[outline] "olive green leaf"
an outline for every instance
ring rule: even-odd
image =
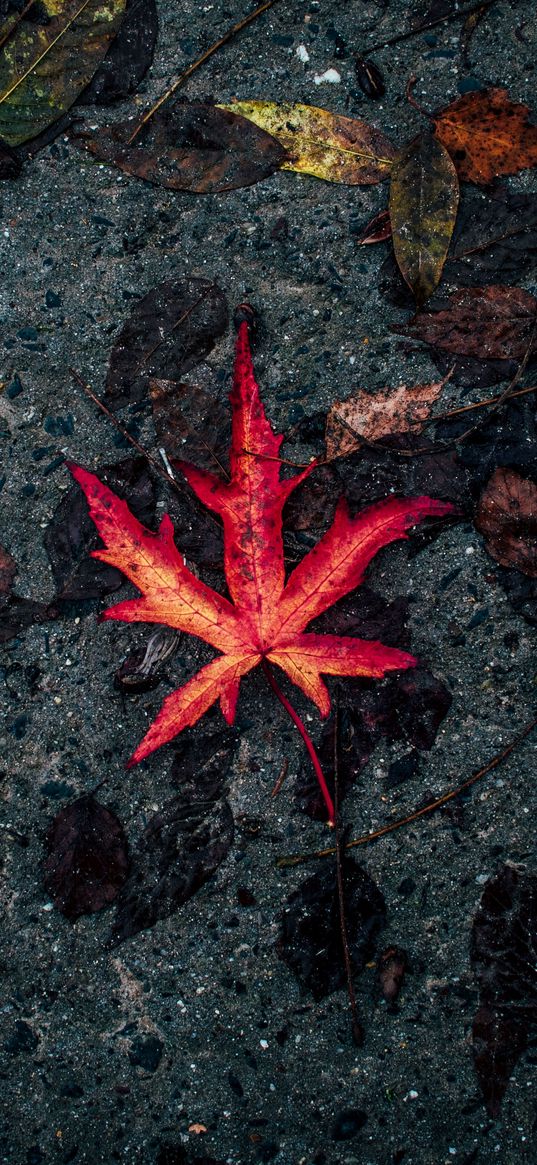
[[[34,137],[60,117],[73,103],[95,73],[122,21],[127,0],[41,0],[38,20],[22,19],[15,24],[0,29],[0,42],[3,46],[0,58],[0,137],[11,146],[19,145]]]
[[[456,169],[447,151],[431,133],[426,131],[415,138],[403,149],[392,167],[389,206],[395,256],[402,275],[414,294],[419,308],[423,305],[439,283],[454,228],[459,198],[459,185]]]
[[[253,100],[236,102],[221,106],[252,121],[279,141],[288,152],[289,158],[280,168],[306,173],[325,180],[354,185],[378,183],[388,177],[396,150],[383,134],[363,121],[333,114],[323,109],[306,105]]]

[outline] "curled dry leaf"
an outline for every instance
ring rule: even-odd
[[[488,483],[479,501],[476,517],[476,527],[486,538],[486,548],[493,558],[503,566],[515,568],[533,578],[537,578],[537,484],[508,468],[498,468]]]
[[[396,151],[385,135],[364,121],[344,117],[313,106],[252,100],[234,102],[220,108],[235,111],[265,130],[280,142],[286,152],[286,158],[281,168],[309,174],[328,181],[357,185],[378,183],[388,177]]]
[[[130,653],[116,672],[114,680],[114,686],[125,693],[132,694],[149,691],[157,687],[162,677],[162,670],[164,663],[171,659],[177,650],[181,636],[180,632],[173,631],[166,628],[160,628],[151,635],[145,645]]]
[[[537,875],[507,864],[486,884],[473,925],[471,941],[471,962],[479,987],[479,1007],[473,1023],[473,1049],[475,1069],[488,1112],[493,1117],[497,1116],[514,1067],[528,1045],[528,1038],[537,1028],[537,973],[535,955],[537,944]]]
[[[277,171],[286,159],[286,152],[274,138],[243,117],[223,108],[201,103],[176,102],[166,104],[153,115],[131,144],[133,122],[129,121],[79,135],[79,139],[100,159],[112,163],[126,173],[164,187],[196,193],[215,193],[252,185]]]
[[[434,346],[456,354],[472,356],[482,359],[513,360],[522,361],[531,344],[531,351],[537,351],[537,300],[529,293],[519,288],[493,285],[488,287],[466,288],[453,292],[449,298],[449,306],[443,310],[419,312],[407,325],[392,327],[394,331],[409,335]]]
[[[115,410],[146,397],[150,378],[163,378],[184,374],[211,351],[217,338],[225,331],[228,320],[226,297],[216,283],[202,278],[189,277],[172,281],[166,281],[153,288],[134,305],[130,316],[122,327],[112,350],[106,382],[105,400],[108,406]]]
[[[53,123],[70,107],[91,79],[104,56],[123,19],[126,0],[109,0],[105,6],[101,0],[41,0],[39,13],[35,17],[35,10],[17,22],[4,44],[0,58],[0,138],[12,146],[21,144],[34,137]]]
[[[432,406],[441,393],[446,382],[445,378],[435,383],[424,385],[389,387],[372,394],[361,389],[344,401],[336,401],[328,410],[325,436],[327,460],[345,456],[360,448],[363,438],[367,441],[376,441],[396,433],[419,432],[430,414]]]
[[[487,90],[470,92],[452,103],[435,117],[435,134],[452,156],[459,178],[479,183],[489,183],[497,176],[513,174],[537,164],[537,126],[528,123],[529,109],[526,105],[511,102],[506,89],[491,88]]]
[[[362,246],[374,244],[385,241],[390,238],[392,232],[389,211],[387,208],[377,213],[366,225],[357,239],[357,244]]]
[[[60,811],[51,823],[46,842],[48,853],[44,866],[44,884],[58,908],[71,922],[83,914],[97,912],[115,899],[127,876],[128,866],[127,841],[121,824],[115,815],[92,796],[83,795]]]
[[[328,863],[306,880],[288,897],[282,919],[278,952],[302,985],[311,992],[316,1001],[344,986],[346,981],[344,957],[341,936],[337,881],[333,867]],[[347,937],[352,969],[355,974],[361,972],[374,953],[378,934],[385,924],[386,912],[384,897],[376,884],[362,867],[346,855],[343,864],[344,897],[346,914]]]
[[[406,146],[393,164],[390,185],[389,212],[395,257],[403,277],[413,292],[418,306],[423,305],[439,283],[454,229],[459,199],[459,184],[455,167],[448,152],[430,131],[424,131]]]

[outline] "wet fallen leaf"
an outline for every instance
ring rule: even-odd
[[[388,178],[396,151],[385,135],[364,121],[344,117],[313,106],[253,100],[234,102],[221,108],[235,111],[264,129],[281,143],[288,155],[281,168],[309,174],[328,181],[357,185],[376,183]]]
[[[95,528],[89,516],[87,502],[81,489],[75,484],[61,500],[45,532],[44,543],[51,565],[57,591],[54,604],[99,598],[118,590],[123,580],[121,574],[113,567],[96,561],[88,555],[96,545]],[[104,466],[100,471],[104,479],[117,490],[119,496],[127,498],[140,521],[151,521],[154,514],[155,498],[154,488],[144,458],[126,458],[114,466]]]
[[[222,389],[218,384],[214,371],[208,365],[200,364],[195,369],[187,383],[156,379],[149,381],[154,424],[159,446],[164,448],[170,459],[193,460],[199,465],[222,474],[227,462],[230,434],[229,410]]]
[[[401,152],[393,164],[390,185],[389,211],[395,257],[402,275],[415,296],[418,306],[422,306],[434,291],[440,280],[455,224],[459,199],[459,185],[456,170],[447,149],[428,131],[424,131],[411,141]]]
[[[515,568],[533,578],[537,578],[537,484],[509,468],[497,468],[481,496],[477,510],[475,524],[486,540],[486,548],[493,558],[503,566]]]
[[[363,446],[362,437],[369,441],[376,441],[396,433],[420,431],[430,414],[433,405],[440,395],[445,384],[445,379],[432,384],[411,386],[401,385],[395,388],[385,388],[373,394],[360,389],[345,401],[336,401],[328,410],[326,426],[326,456],[328,460],[345,456]]]
[[[445,684],[424,666],[412,670],[412,684],[405,684],[405,676],[391,677],[381,685],[373,686],[362,681],[351,681],[338,691],[338,712],[336,736],[336,719],[333,715],[323,729],[318,750],[322,762],[330,773],[333,763],[334,749],[337,748],[339,800],[343,799],[367,764],[381,740],[401,741],[420,751],[430,751],[440,726],[451,706],[452,696]],[[315,820],[323,819],[323,801],[308,769],[302,768],[297,781],[295,797],[299,808]],[[406,609],[400,599],[386,614],[391,618],[397,615],[404,616]],[[333,780],[328,776],[329,791],[333,793]],[[385,636],[382,628],[376,633]]]
[[[346,985],[345,968],[341,937],[337,882],[332,864],[326,863],[288,897],[282,917],[278,953],[300,982],[301,986],[309,990],[317,1001]],[[365,870],[347,856],[344,861],[344,894],[348,943],[353,973],[359,974],[374,955],[377,937],[386,920],[385,902],[381,891]]]
[[[38,18],[31,12],[17,23],[3,45],[0,61],[0,137],[11,146],[16,146],[32,138],[58,119],[70,107],[91,79],[119,28],[124,14],[126,0],[111,0],[104,6],[101,0],[41,0]]]
[[[44,864],[44,884],[59,910],[72,922],[82,915],[97,911],[114,901],[127,876],[128,866],[127,843],[123,829],[117,817],[91,795],[83,795],[60,811],[51,823],[46,842],[48,854]]]
[[[155,0],[127,0],[124,18],[117,34],[112,42],[104,59],[81,96],[81,103],[109,104],[123,98],[136,91],[152,62],[158,34],[158,14]]]
[[[171,281],[166,281],[153,288],[135,304],[112,349],[106,383],[105,401],[114,411],[127,404],[143,399],[148,395],[150,378],[180,377],[211,351],[217,338],[225,331],[228,321],[227,303],[224,294],[215,282],[194,276]]]
[[[119,566],[141,593],[139,597],[109,609],[101,618],[161,623],[198,636],[221,653],[168,698],[129,763],[136,764],[197,720],[218,700],[228,723],[233,723],[241,678],[261,663],[269,683],[279,692],[269,664],[276,664],[316,704],[322,716],[327,716],[331,703],[322,675],[382,677],[387,671],[415,666],[414,658],[381,644],[345,637],[308,635],[304,628],[360,582],[368,564],[381,547],[400,537],[424,518],[450,514],[453,506],[425,497],[409,499],[388,498],[351,519],[344,499],[340,500],[332,526],[286,580],[281,529],[283,505],[295,487],[308,476],[314,465],[292,478],[280,481],[281,468],[278,456],[283,438],[274,434],[267,419],[254,378],[249,345],[248,323],[243,319],[238,330],[232,404],[231,476],[228,482],[186,463],[181,465],[184,476],[202,503],[222,518],[225,540],[225,570],[230,600],[204,584],[189,570],[175,545],[170,517],[163,516],[158,535],[143,527],[119,498],[87,470],[71,465],[71,471],[87,495],[96,527],[106,546],[92,553],[102,561]],[[330,820],[334,808],[326,798]]]
[[[460,205],[451,248],[444,270],[444,280],[456,286],[485,284],[490,277],[496,283],[518,283],[526,273],[533,271],[537,257],[537,194],[528,194],[504,190],[486,198],[482,192],[470,189]]]
[[[486,884],[473,925],[471,943],[471,962],[479,987],[479,1007],[473,1023],[473,1048],[475,1068],[488,1112],[493,1117],[497,1116],[513,1070],[526,1048],[537,1023],[537,972],[535,958],[537,942],[537,875],[507,863]]]
[[[486,184],[495,177],[512,174],[537,164],[537,126],[528,123],[529,109],[526,105],[511,102],[506,89],[491,88],[486,90],[470,92],[453,102],[435,117],[435,134],[452,156],[460,179]]]
[[[279,169],[286,158],[285,150],[274,138],[243,117],[219,107],[200,103],[187,103],[177,101],[167,103],[151,118],[130,145],[129,140],[133,132],[133,121],[128,121],[77,136],[97,158],[110,162],[128,174],[168,188],[200,193],[222,192],[251,185],[269,176]]]
[[[111,944],[119,943],[171,915],[210,879],[228,852],[234,837],[233,817],[227,798],[227,777],[231,764],[236,737],[230,729],[188,736],[179,741],[171,773],[173,783],[179,785],[179,793],[166,802],[159,811],[150,818],[132,857],[132,869],[118,902],[117,911],[111,934]]]
[[[449,306],[443,310],[419,312],[407,325],[394,326],[392,330],[406,334],[452,353],[501,360],[522,360],[531,344],[531,351],[537,351],[537,335],[534,328],[537,318],[537,300],[529,293],[519,288],[493,285],[488,287],[466,288],[453,292],[449,298]]]

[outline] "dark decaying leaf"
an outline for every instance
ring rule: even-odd
[[[89,517],[87,501],[79,486],[74,484],[59,504],[45,532],[44,543],[50,560],[57,591],[55,604],[98,598],[118,590],[124,580],[122,574],[116,569],[89,557],[89,552],[99,544],[94,525]],[[105,466],[99,472],[104,481],[127,501],[139,520],[149,526],[154,516],[155,498],[154,488],[144,457],[127,458],[113,466]]]
[[[337,463],[337,470],[341,485],[353,512],[385,495],[390,490],[396,494],[427,494],[454,502],[464,503],[467,499],[467,485],[465,472],[461,465],[458,453],[451,449],[438,451],[433,443],[422,434],[407,433],[394,437],[389,443],[394,452],[392,457],[387,447],[380,450],[364,448]],[[398,450],[406,450],[410,453],[419,448],[419,456],[398,456]],[[412,534],[410,548],[421,543],[417,541],[418,535]],[[429,528],[436,529],[432,521]],[[430,445],[430,452],[423,452]]]
[[[44,864],[44,886],[58,908],[71,922],[83,914],[95,912],[114,901],[127,876],[128,866],[127,841],[121,824],[114,814],[90,795],[83,795],[60,811],[51,823],[46,842],[48,854]]]
[[[493,558],[503,566],[518,569],[532,578],[537,578],[537,484],[509,468],[497,468],[480,498],[475,521],[477,529],[484,535],[486,548]]]
[[[126,173],[164,187],[196,193],[217,193],[251,185],[269,176],[279,169],[287,157],[285,149],[270,135],[242,116],[208,104],[176,102],[168,102],[151,118],[130,146],[129,141],[133,131],[133,122],[129,121],[84,134],[81,139],[94,155],[115,165]]]
[[[236,736],[230,729],[211,733],[195,733],[179,739],[172,770],[172,779],[180,785],[180,792],[168,801],[149,821],[132,859],[132,870],[119,900],[110,941],[114,944],[121,942],[176,912],[214,873],[228,852],[234,836],[233,816],[226,796],[227,791],[226,780],[230,767]]]
[[[506,863],[486,884],[472,928],[471,945],[471,962],[479,987],[479,1007],[473,1023],[473,1048],[475,1068],[488,1112],[493,1117],[497,1116],[513,1070],[537,1024],[537,875]]]
[[[11,555],[0,545],[0,595],[3,596],[7,594],[11,591],[12,585],[17,573],[17,566],[15,561]]]
[[[121,330],[112,350],[106,384],[105,400],[109,407],[116,410],[128,403],[144,399],[148,393],[150,378],[173,379],[184,374],[211,351],[217,338],[227,329],[228,315],[225,296],[217,284],[207,279],[189,277],[173,281],[166,281],[153,288],[135,304],[131,314]]]
[[[390,946],[383,951],[379,957],[377,965],[377,971],[379,982],[383,997],[390,1006],[394,1004],[400,992],[408,963],[408,957],[406,952],[402,947]]]
[[[356,241],[358,245],[370,245],[385,241],[391,237],[391,225],[389,211],[387,208],[377,213],[366,225],[362,230]]]
[[[519,288],[493,285],[487,287],[465,288],[451,294],[447,308],[437,311],[421,311],[406,325],[393,326],[392,330],[405,334],[452,353],[499,360],[522,360],[528,350],[537,351],[537,336],[535,326],[537,319],[537,301],[531,294]]]
[[[162,627],[152,633],[145,644],[129,653],[114,675],[114,687],[127,694],[135,694],[156,689],[162,678],[164,664],[171,659],[177,650],[181,637],[181,633],[170,628]]]
[[[428,751],[432,747],[439,727],[449,710],[452,700],[451,693],[444,683],[425,667],[418,667],[398,676],[390,677],[379,686],[366,681],[350,680],[338,690],[337,738],[336,734],[336,718],[333,713],[323,728],[318,751],[331,794],[334,790],[332,777],[335,749],[337,757],[339,798],[341,802],[365,767],[380,741],[401,742],[421,751]],[[323,801],[309,768],[303,766],[296,781],[295,797],[298,808],[316,820],[325,820]]]
[[[227,466],[231,432],[230,411],[225,390],[218,386],[213,370],[207,364],[199,364],[188,383],[158,379],[150,380],[150,390],[154,422],[158,445],[164,448],[169,458],[187,461],[222,475],[222,467]]]
[[[376,100],[380,99],[385,93],[385,85],[383,76],[379,68],[372,60],[363,58],[359,56],[355,58],[355,70],[358,83],[363,92],[371,99]]]
[[[125,15],[116,37],[112,42],[105,57],[94,76],[79,99],[82,104],[108,104],[123,98],[136,91],[152,62],[158,34],[158,14],[155,0],[127,0]]]
[[[19,21],[3,47],[0,59],[0,137],[11,146],[17,146],[34,137],[53,123],[70,107],[91,79],[119,28],[124,14],[126,0],[109,0],[105,6],[101,0],[87,0],[86,4],[78,0],[40,0],[39,19],[35,19],[35,9]]]
[[[401,273],[411,289],[419,307],[424,304],[439,283],[455,224],[459,199],[459,185],[456,171],[448,152],[429,131],[424,131],[403,148],[392,167],[390,186],[389,211],[395,256]]]
[[[278,953],[295,975],[303,987],[309,990],[317,1001],[344,986],[346,981],[341,935],[337,882],[334,866],[327,862],[288,897],[282,917]],[[386,920],[385,902],[381,891],[365,870],[347,856],[344,861],[343,879],[347,935],[352,967],[355,974],[361,972],[374,953],[377,937]]]

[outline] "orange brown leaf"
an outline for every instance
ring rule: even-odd
[[[406,652],[357,638],[307,633],[307,624],[360,583],[373,556],[389,542],[406,537],[406,531],[427,516],[443,516],[453,511],[451,505],[425,497],[407,499],[389,498],[352,517],[341,498],[331,528],[285,580],[281,514],[288,496],[309,474],[314,465],[292,478],[280,481],[279,451],[283,438],[274,434],[266,417],[254,377],[249,347],[248,326],[244,321],[239,328],[232,398],[231,480],[226,481],[191,465],[177,463],[201,501],[222,519],[225,542],[225,572],[230,599],[226,599],[193,576],[175,545],[171,520],[165,515],[156,534],[143,527],[119,498],[84,468],[70,467],[90,502],[90,513],[105,546],[93,555],[120,568],[140,592],[140,597],[119,603],[105,612],[102,618],[162,623],[200,637],[220,653],[181,688],[169,696],[129,763],[137,763],[197,720],[219,699],[226,720],[233,721],[241,677],[258,664],[276,664],[327,716],[331,702],[322,675],[382,677],[389,670],[410,668],[417,661]]]
[[[506,90],[500,87],[465,94],[439,113],[435,119],[435,134],[451,155],[460,178],[482,184],[490,183],[494,177],[513,174],[537,164],[537,126],[528,123],[529,107],[511,101]]]

